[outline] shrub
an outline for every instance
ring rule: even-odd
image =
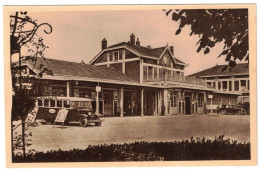
[[[128,144],[118,144],[90,146],[85,149],[75,149],[68,151],[56,150],[58,151],[38,152],[33,153],[26,156],[26,157],[15,155],[12,162],[97,162],[120,161],[177,161],[200,160],[250,160],[250,143],[237,143],[237,141],[231,141],[228,139],[224,139],[224,134],[212,140],[203,138],[195,138],[191,137],[190,140],[186,140],[171,142],[136,142]]]

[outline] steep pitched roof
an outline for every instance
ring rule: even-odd
[[[222,68],[228,65],[217,65],[213,67],[207,69],[190,75],[187,77],[198,77],[213,76],[224,75],[222,76],[234,75],[245,74],[249,74],[249,68],[247,63],[239,63],[241,64],[237,64],[234,68],[232,68],[230,72],[229,69],[226,70],[222,72]]]
[[[36,69],[40,70],[40,66],[42,65],[52,71],[54,75],[65,76],[73,76],[82,77],[93,78],[111,80],[131,82],[135,82],[122,73],[112,68],[109,68],[105,66],[98,66],[80,63],[66,61],[53,59],[46,58],[45,60],[41,58],[38,58],[36,63],[35,68]],[[28,62],[32,65],[35,63],[30,60],[26,61]]]
[[[129,47],[137,51],[142,55],[147,56],[152,56],[158,58],[159,58],[161,54],[162,54],[166,47],[162,47],[156,48],[154,49],[141,46],[136,46],[132,47]]]
[[[108,48],[112,48],[115,47],[128,45],[128,43],[126,42],[121,42],[116,44],[115,44],[108,47]]]
[[[137,52],[141,55],[144,56],[148,56],[155,57],[159,59],[162,54],[167,47],[167,46],[155,48],[150,48],[142,46],[134,45],[136,46],[130,46],[130,44],[126,42],[121,42],[116,44],[115,44],[108,47],[109,48],[113,48],[121,46],[127,46],[128,48]],[[180,60],[175,57],[174,58],[178,64],[179,63],[186,65],[185,64],[184,62]]]
[[[177,63],[178,63],[187,64],[177,58],[175,56],[174,60],[175,59]]]

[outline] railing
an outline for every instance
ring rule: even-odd
[[[186,77],[185,79],[186,83],[191,84],[195,84],[196,82],[194,79],[194,77]]]
[[[176,77],[165,78],[159,77],[161,78],[149,78],[148,80],[144,80],[144,82],[152,82],[165,81],[174,82],[183,83],[197,85],[208,86],[206,87],[212,88],[211,86],[209,87],[206,82],[206,80],[198,78],[190,77],[186,77],[179,75],[174,76]]]
[[[200,85],[207,86],[206,80],[198,78],[192,77],[185,77],[185,82],[189,84]]]

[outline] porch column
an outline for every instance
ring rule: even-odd
[[[158,113],[160,116],[161,112],[161,105],[162,103],[161,98],[162,100],[161,96],[161,92],[159,89],[157,93],[158,95]]]
[[[167,89],[164,89],[163,98],[163,100],[164,104],[163,102],[164,108],[164,115],[167,115],[167,93],[168,93]]]
[[[218,77],[215,77],[215,88],[218,89]]]
[[[120,99],[120,117],[123,117],[123,99],[124,95],[123,94],[123,87],[121,88]]]
[[[248,80],[246,80],[246,91],[249,90],[248,87]]]
[[[220,107],[222,107],[222,94],[220,94]]]
[[[99,93],[100,92],[96,91],[96,114],[99,114]]]
[[[204,101],[205,109],[204,113],[207,114],[207,92],[204,92]]]
[[[143,59],[140,59],[140,83],[143,83],[143,71],[144,73],[143,68]],[[147,72],[148,72],[148,71],[147,70]]]
[[[181,105],[180,106],[179,110],[179,114],[183,114],[183,111],[182,113],[183,109],[183,104],[182,106],[183,102],[181,99],[180,101],[179,101]]]
[[[144,116],[144,90],[142,87],[141,92],[141,116]]]
[[[155,109],[154,107],[154,115],[157,115],[158,113],[158,109],[157,111],[158,107],[158,93],[159,92],[155,91],[155,95],[154,100],[155,104],[154,105]]]
[[[213,114],[213,105],[212,107],[213,96],[211,99],[211,114]]]
[[[215,89],[218,89],[218,81],[215,81]]]
[[[66,89],[67,97],[70,97],[70,83],[71,82],[67,81]]]

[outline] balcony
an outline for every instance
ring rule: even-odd
[[[171,78],[163,77],[159,77],[158,79],[156,78],[148,78],[146,81],[144,78],[144,82],[148,83],[148,82],[150,83],[166,81],[170,82],[181,83],[196,85],[207,86],[209,88],[214,88],[212,87],[207,85],[206,80],[192,77],[185,77],[181,75],[177,75],[174,77],[169,77]]]
[[[207,85],[206,80],[198,78],[192,77],[185,77],[185,82],[188,84],[200,85],[209,87],[210,88],[214,88],[210,86],[210,87]]]

